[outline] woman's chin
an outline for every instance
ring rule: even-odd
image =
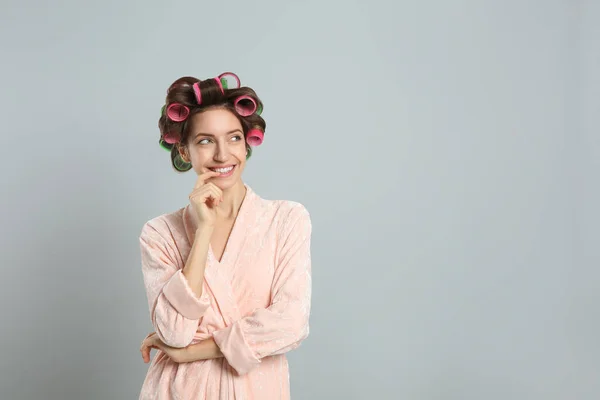
[[[213,182],[212,183],[223,191],[228,190],[238,185],[242,185],[243,183],[240,177],[235,178],[234,176],[227,178],[220,178],[218,177],[210,179],[209,182]]]

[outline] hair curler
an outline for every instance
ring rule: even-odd
[[[255,100],[252,97],[245,95],[237,97],[234,103],[234,108],[240,115],[244,117],[252,115],[257,109],[257,105]]]
[[[177,122],[181,122],[185,120],[189,115],[190,111],[188,107],[184,105],[177,103],[171,103],[167,108],[167,115],[172,121]]]
[[[262,130],[258,128],[252,128],[254,129],[250,129],[246,135],[246,140],[249,145],[254,147],[259,145],[262,144],[264,138],[264,134]]]

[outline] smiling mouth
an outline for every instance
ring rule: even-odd
[[[232,165],[227,167],[209,168],[212,172],[213,171],[220,173],[222,175],[227,175],[231,173],[235,167],[235,165]]]

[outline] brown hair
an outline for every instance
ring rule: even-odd
[[[245,139],[249,130],[255,128],[259,129],[264,133],[266,126],[266,121],[258,114],[262,111],[263,105],[253,89],[246,87],[227,89],[225,80],[221,80],[223,87],[223,92],[216,78],[202,81],[193,77],[181,77],[170,85],[158,124],[160,132],[159,144],[171,153],[171,162],[174,169],[179,172],[184,172],[191,169],[191,164],[184,161],[179,154],[179,148],[187,143],[190,133],[190,121],[192,116],[208,109],[221,108],[229,110],[237,117],[241,124]],[[234,107],[235,101],[239,96],[250,96],[256,103],[258,111],[248,116],[241,116]],[[176,122],[167,117],[166,108],[173,103],[181,104],[189,109],[189,114],[184,121]],[[193,87],[194,83],[198,83],[201,94],[202,104],[198,105]],[[179,141],[173,144],[167,143],[164,139],[167,134],[172,137],[177,137]],[[246,148],[248,152],[247,159],[252,155],[252,149],[246,140]]]

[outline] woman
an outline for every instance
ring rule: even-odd
[[[143,360],[148,363],[151,347],[159,350],[151,363],[139,399],[286,399],[290,398],[287,360],[284,354],[297,347],[307,337],[311,294],[311,269],[310,256],[311,220],[304,205],[290,201],[262,199],[241,179],[251,148],[262,142],[266,125],[261,115],[262,103],[252,88],[241,87],[236,74],[226,73],[215,78],[202,81],[189,77],[180,78],[170,86],[159,122],[161,135],[160,144],[171,153],[172,166],[178,171],[193,170],[198,176],[186,207],[152,219],[143,226],[140,236],[143,275],[154,332],[144,339],[141,349]]]

